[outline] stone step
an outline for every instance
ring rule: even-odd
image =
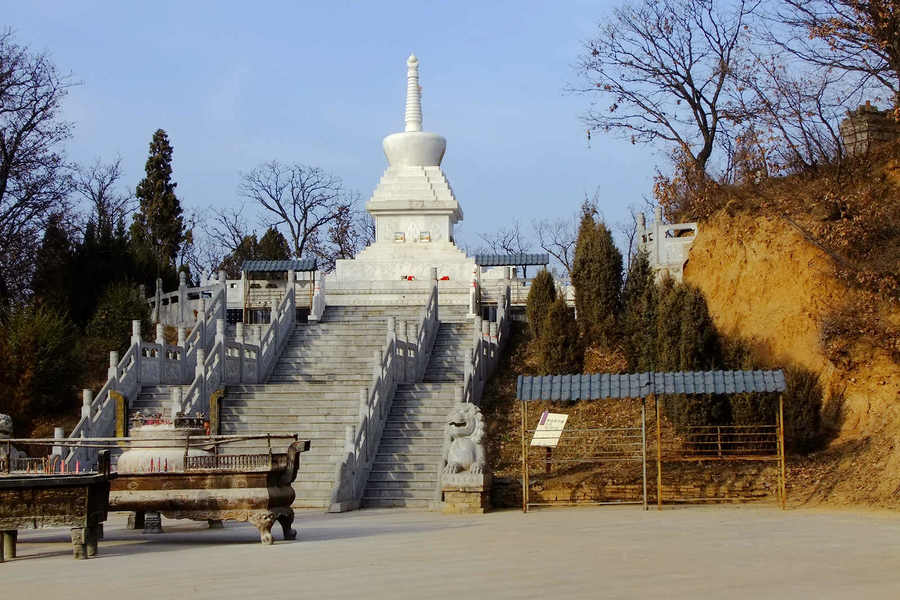
[[[367,488],[364,497],[364,501],[369,499],[406,500],[431,500],[435,499],[437,492],[435,488],[429,489],[373,489]]]
[[[372,467],[371,473],[404,473],[415,474],[419,473],[424,474],[436,474],[438,469],[437,466],[440,455],[432,455],[420,455],[417,460],[409,460],[388,455],[377,455]]]
[[[389,471],[373,471],[370,476],[369,481],[373,483],[378,482],[423,481],[437,482],[437,472],[413,471],[402,471],[393,469]]]
[[[389,490],[427,490],[434,494],[436,490],[437,477],[429,480],[425,479],[419,480],[395,480],[397,481],[386,480],[370,479],[366,492],[367,495],[374,496],[376,491]]]
[[[358,407],[349,406],[345,408],[325,408],[298,406],[258,406],[254,405],[250,407],[243,407],[225,406],[220,409],[220,417],[224,419],[241,416],[251,412],[256,415],[268,417],[302,417],[303,422],[309,423],[324,420],[339,419],[343,422],[350,422],[358,417]]]
[[[419,500],[404,498],[391,499],[379,497],[375,498],[364,496],[362,500],[362,507],[375,509],[384,508],[400,508],[423,509],[427,509],[434,500]]]

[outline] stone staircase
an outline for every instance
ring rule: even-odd
[[[386,327],[384,318],[367,318],[363,311],[353,315],[329,308],[322,323],[297,324],[266,384],[228,386],[220,410],[220,432],[225,435],[282,434],[298,433],[302,439],[311,439],[311,450],[302,456],[300,471],[294,485],[296,494],[295,507],[327,508],[330,504],[336,466],[342,458],[345,428],[358,422],[360,388],[371,385],[374,351],[382,348],[385,341]],[[223,449],[231,454],[267,452],[267,439],[231,443]],[[280,439],[274,451],[283,452],[288,442]]]
[[[180,386],[172,385],[151,385],[147,386],[143,386],[137,398],[131,402],[129,408],[131,412],[140,411],[143,415],[158,414],[163,414],[168,416],[170,413],[172,389],[176,387],[181,387],[184,395],[189,388],[189,385]]]
[[[355,306],[328,306],[321,322],[298,323],[266,384],[228,386],[220,408],[220,433],[225,435],[282,434],[298,433],[302,439],[311,439],[311,450],[302,456],[301,467],[295,485],[297,507],[328,508],[333,490],[335,470],[342,457],[345,427],[358,423],[360,389],[371,384],[375,351],[382,349],[385,342],[387,317],[392,316],[401,321],[418,322],[423,307]],[[223,451],[232,454],[266,452],[268,447],[266,439],[233,443],[223,447]],[[287,442],[280,439],[272,451],[283,452]],[[448,310],[449,315],[465,314],[464,308]]]
[[[454,404],[456,391],[463,383],[463,364],[466,348],[470,347],[474,331],[473,321],[464,320],[464,311],[458,321],[450,321],[455,314],[441,307],[440,314],[442,320],[423,382],[398,385],[362,501],[363,507],[400,507],[425,508],[439,499],[439,466],[442,456],[444,429],[447,418]]]

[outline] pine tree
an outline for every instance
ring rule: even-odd
[[[131,238],[137,253],[143,262],[148,262],[153,271],[154,276],[169,279],[175,279],[175,263],[179,249],[185,238],[185,229],[180,202],[174,191],[177,184],[172,179],[172,157],[173,149],[165,132],[161,128],[154,133],[149,149],[149,155],[145,167],[145,177],[136,187],[136,195],[140,202],[140,209],[135,215],[131,230]]]
[[[563,297],[558,297],[551,304],[544,320],[538,346],[540,368],[543,374],[567,374],[580,372],[583,350],[579,342],[578,326]]]
[[[534,277],[529,290],[526,306],[526,316],[533,339],[537,339],[541,333],[551,305],[557,297],[555,284],[549,270],[543,269]]]
[[[616,317],[619,311],[622,279],[622,256],[614,243],[610,232],[602,221],[595,221],[593,211],[585,210],[581,221],[573,260],[572,281],[575,288],[575,300],[579,324],[586,345],[597,343],[608,348],[613,347],[616,337]]]

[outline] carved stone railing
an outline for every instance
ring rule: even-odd
[[[140,324],[137,322],[137,336],[132,336],[132,344],[120,360],[117,352],[110,352],[110,362],[107,381],[95,397],[90,390],[84,390],[81,418],[68,437],[72,438],[99,437],[112,437],[116,432],[117,417],[124,418],[124,414],[120,415],[122,406],[117,407],[117,399],[135,398],[140,390],[141,353]],[[68,466],[73,468],[76,463],[89,464],[96,460],[96,449],[85,447],[73,447],[65,458]]]
[[[480,405],[484,384],[493,372],[499,359],[500,353],[506,342],[508,336],[510,323],[509,317],[510,295],[510,288],[508,284],[498,299],[497,316],[496,322],[491,322],[484,320],[480,317],[475,317],[473,343],[464,362],[464,379],[460,401]]]
[[[166,293],[162,291],[162,280],[157,278],[155,295],[146,299],[151,312],[151,321],[155,323],[162,323],[174,326],[191,326],[196,320],[196,316],[200,311],[204,301],[215,295],[220,288],[224,290],[226,285],[225,272],[220,272],[217,279],[211,279],[204,284],[197,287],[187,287],[186,274],[182,271],[179,275],[179,285],[178,290]],[[224,318],[224,313],[220,316]]]
[[[373,376],[371,386],[360,389],[360,406],[357,426],[347,425],[345,430],[344,459],[336,465],[330,512],[340,512],[357,508],[363,495],[398,383],[420,381],[425,372],[439,325],[437,280],[433,278],[433,287],[419,322],[414,324],[412,335],[404,322],[403,329],[406,335],[398,336],[396,319],[390,316],[387,321],[386,341],[383,348],[375,351]]]

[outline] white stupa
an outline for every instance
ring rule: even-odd
[[[404,132],[390,134],[382,141],[388,167],[365,207],[375,220],[376,241],[351,260],[339,260],[327,286],[330,304],[339,299],[330,297],[344,289],[361,291],[369,287],[382,293],[392,290],[412,292],[419,287],[411,283],[430,281],[431,269],[436,267],[438,277],[449,293],[458,286],[461,293],[470,287],[475,267],[474,260],[457,248],[453,238],[454,225],[462,220],[462,210],[440,166],[446,147],[446,139],[438,134],[422,131],[422,111],[417,58],[411,54],[407,61],[407,93]]]

